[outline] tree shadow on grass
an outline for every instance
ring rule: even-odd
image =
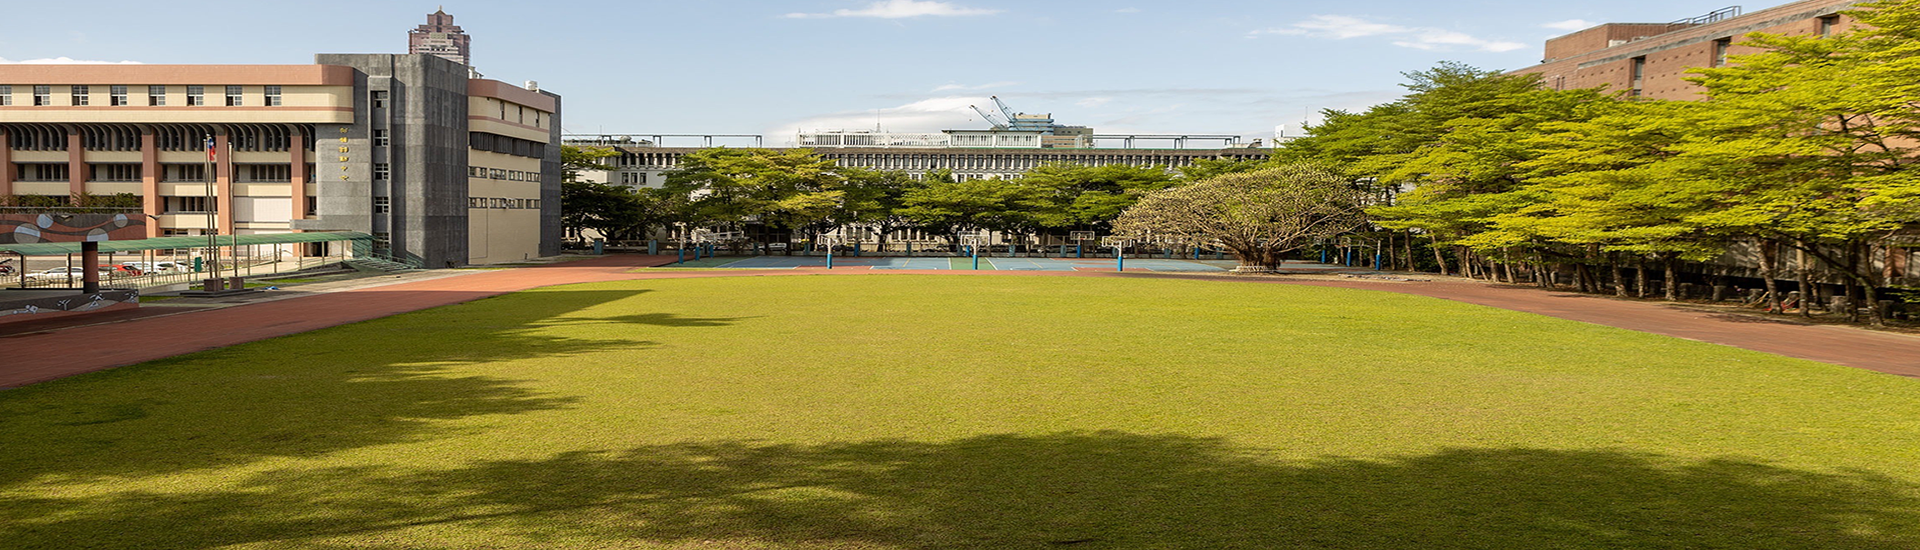
[[[516,294],[146,363],[0,393],[0,492],[42,479],[76,483],[108,476],[146,476],[239,463],[269,457],[311,457],[353,448],[422,440],[445,432],[444,421],[484,415],[507,415],[567,407],[574,399],[530,389],[515,379],[459,372],[460,366],[614,350],[644,350],[657,344],[643,340],[578,338],[542,329],[554,318],[593,320],[583,309],[639,295],[645,290],[558,290]],[[693,326],[722,326],[726,320],[702,320]]]
[[[1487,548],[1632,548],[1905,549],[1920,546],[1920,491],[1914,484],[1871,473],[1821,474],[1738,460],[1689,461],[1609,450],[1461,449],[1392,459],[1279,462],[1248,454],[1219,440],[1105,432],[981,437],[945,443],[889,441],[815,446],[761,445],[743,442],[645,447],[617,453],[573,453],[532,461],[484,461],[450,471],[355,469],[262,473],[232,491],[178,495],[142,493],[0,502],[0,537],[24,547],[132,546],[205,547],[258,542],[264,547],[420,548],[597,546],[916,548]]]

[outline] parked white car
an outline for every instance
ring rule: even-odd
[[[26,273],[25,278],[30,281],[66,281],[72,279],[79,279],[84,277],[85,268],[79,267],[60,267],[37,272]]]
[[[121,262],[120,265],[134,268],[145,274],[161,273],[184,272],[190,269],[186,266],[175,262],[168,261],[146,262],[136,261],[138,262]]]

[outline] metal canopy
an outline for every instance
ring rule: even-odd
[[[219,246],[239,246],[307,243],[358,240],[371,240],[371,236],[365,233],[353,232],[314,232],[310,233],[290,233],[235,235],[221,235],[216,238]],[[206,247],[208,243],[208,236],[180,236],[137,240],[107,241],[99,242],[99,252],[130,252],[161,249],[186,249]],[[76,242],[53,243],[0,244],[0,251],[9,252],[30,256],[77,254],[81,252],[82,243]]]

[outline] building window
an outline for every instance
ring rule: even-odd
[[[161,181],[174,182],[202,182],[207,181],[205,165],[197,164],[167,164],[162,166],[161,175]]]
[[[386,214],[391,212],[390,197],[373,197],[373,213],[378,214]]]
[[[390,145],[390,140],[388,136],[388,130],[382,129],[372,129],[372,138],[373,146],[378,147],[385,147]]]
[[[90,87],[86,85],[73,85],[71,88],[71,101],[70,105],[75,106],[85,106],[89,105],[89,97]]]
[[[187,106],[205,106],[204,86],[187,86],[186,103]]]
[[[370,93],[371,101],[371,108],[376,109],[386,109],[388,105],[388,91],[373,91]]]
[[[51,105],[51,98],[50,86],[44,85],[37,85],[33,87],[33,106],[44,106]]]
[[[1818,36],[1825,37],[1831,36],[1838,26],[1840,17],[1839,15],[1829,15],[1818,18]]]
[[[125,182],[142,181],[142,166],[138,164],[94,164],[92,168],[92,176],[91,181],[110,182]]]
[[[26,182],[64,182],[69,180],[69,165],[64,163],[58,164],[24,164],[17,164],[19,169],[15,180]]]
[[[209,209],[210,204],[217,207],[217,199],[203,196],[167,196],[165,200],[165,212],[170,213],[203,213],[214,211]]]
[[[305,196],[305,216],[317,216],[318,207],[318,201],[316,196]]]
[[[128,87],[124,85],[112,85],[110,88],[110,106],[124,106],[129,105],[128,98]]]
[[[282,106],[282,86],[265,86],[265,106]]]
[[[505,121],[506,103],[502,101],[497,102],[498,108],[498,119]]]
[[[240,171],[243,175],[242,182],[292,182],[292,176],[291,165],[269,164],[259,164],[257,165],[243,165]]]
[[[166,106],[166,86],[149,86],[148,95],[149,96],[148,103],[149,106]]]
[[[372,166],[373,181],[387,181],[390,177],[390,164],[386,163],[374,163]]]
[[[1732,41],[1731,38],[1722,38],[1714,41],[1713,67],[1725,67],[1728,63],[1728,55]]]
[[[226,106],[243,106],[242,86],[225,86],[225,96]]]
[[[388,255],[391,251],[391,243],[390,234],[386,232],[372,232],[373,241],[372,246],[374,254],[381,255]]]
[[[5,85],[0,85],[0,106],[9,106],[13,104],[12,99],[12,90],[11,86]]]
[[[1646,58],[1644,57],[1636,57],[1631,59],[1631,85],[1629,95],[1631,97],[1641,97],[1643,92]]]

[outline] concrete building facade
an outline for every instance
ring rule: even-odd
[[[841,165],[922,174],[937,170],[949,170],[960,180],[1017,178],[1032,169],[1048,163],[1068,163],[1095,166],[1119,165],[1176,168],[1192,165],[1196,160],[1264,160],[1270,152],[1263,148],[1187,149],[1080,149],[909,147],[878,148],[864,147],[808,147],[814,152]],[[633,145],[631,141],[611,141],[575,138],[567,144],[588,147],[609,147],[619,154],[601,161],[614,170],[585,172],[580,176],[586,180],[640,187],[661,187],[665,173],[678,167],[685,155],[701,150],[697,148]]]
[[[1841,13],[1868,0],[1802,0],[1746,14],[1734,7],[1668,23],[1609,23],[1547,40],[1542,64],[1512,71],[1516,74],[1540,74],[1544,86],[1554,89],[1576,89],[1601,87],[1633,97],[1672,100],[1698,100],[1701,88],[1684,80],[1689,69],[1727,65],[1728,56],[1755,53],[1756,49],[1741,45],[1745,35],[1756,32],[1787,35],[1828,35],[1849,30],[1858,23]]]
[[[301,231],[363,231],[374,236],[378,253],[432,267],[511,261],[559,253],[559,96],[472,77],[464,65],[430,55],[324,54],[312,65],[0,65],[0,195],[135,195],[152,220],[147,236],[274,233]],[[205,140],[214,142],[210,172]]]

